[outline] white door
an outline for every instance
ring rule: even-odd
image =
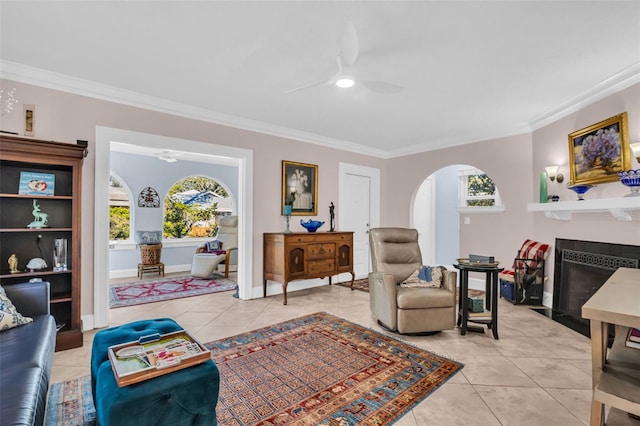
[[[342,231],[354,231],[354,272],[357,278],[366,278],[371,268],[369,246],[369,229],[379,225],[379,170],[371,168],[340,163],[339,192],[340,203],[337,207],[339,220],[338,229]]]

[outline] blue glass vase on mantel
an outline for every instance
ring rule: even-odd
[[[583,201],[584,199],[584,195],[587,191],[593,187],[594,187],[594,185],[586,184],[569,184],[567,187],[578,195],[578,201]]]
[[[626,186],[631,190],[631,193],[626,195],[625,197],[640,196],[640,169],[635,170],[621,171],[618,174],[621,183]]]

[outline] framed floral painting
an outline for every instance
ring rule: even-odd
[[[592,184],[619,181],[618,172],[630,169],[629,143],[627,113],[625,112],[574,132],[568,135],[570,168],[570,184]]]
[[[309,215],[313,216],[317,215],[318,179],[318,165],[293,162],[282,160],[282,214],[299,215]],[[287,211],[285,214],[285,206],[287,206]]]

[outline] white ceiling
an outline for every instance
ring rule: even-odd
[[[0,53],[2,77],[235,126],[384,157],[395,156],[531,131],[593,100],[640,81],[640,1],[279,1],[275,2],[215,1],[68,1],[0,1]],[[359,56],[350,71],[357,79],[382,81],[375,91],[361,83],[348,90],[326,85],[287,93],[291,89],[329,78],[336,72],[339,41],[347,22],[353,22],[359,41]],[[383,90],[400,86],[402,90]]]

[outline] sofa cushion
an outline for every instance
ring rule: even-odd
[[[221,241],[217,240],[213,240],[206,243],[205,247],[206,252],[211,252],[219,250],[222,250],[223,243]]]
[[[11,301],[7,296],[4,288],[0,285],[0,331],[4,331],[22,325],[30,323],[33,321],[31,317],[25,317],[18,312]]]
[[[0,396],[0,418],[2,424],[43,424],[45,406],[50,376],[54,355],[56,334],[55,321],[51,315],[40,315],[33,318],[31,323],[0,333]]]
[[[136,231],[135,236],[135,242],[138,244],[158,244],[162,243],[162,231],[147,231],[139,230],[141,231]]]

